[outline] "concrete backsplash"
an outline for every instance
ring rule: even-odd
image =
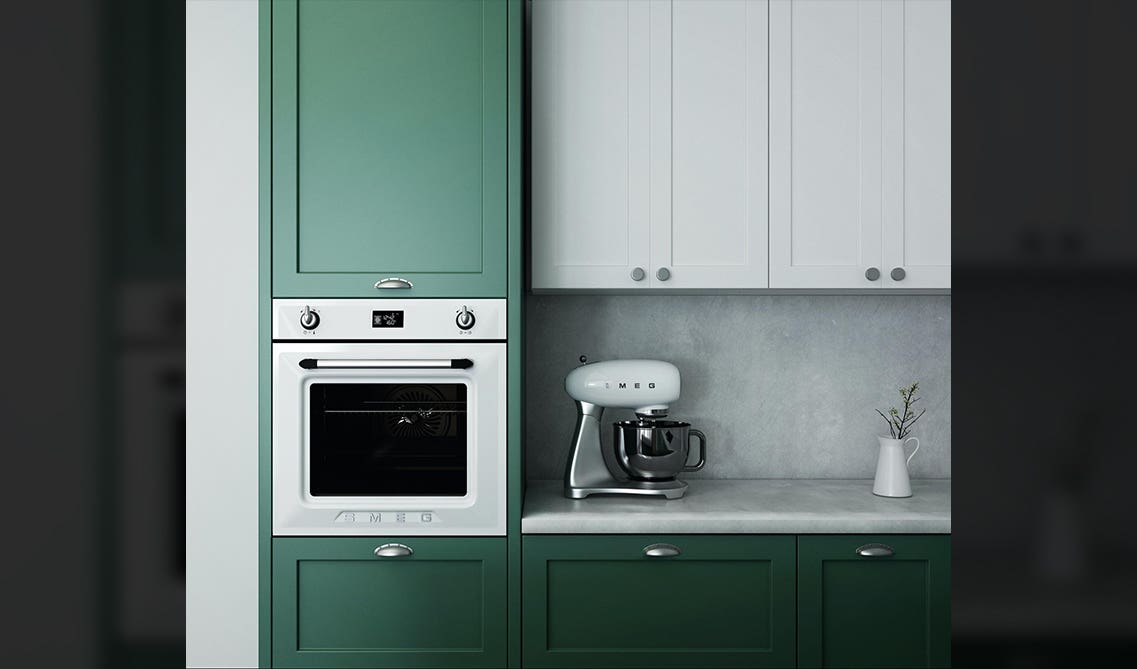
[[[530,295],[527,302],[526,468],[529,479],[561,479],[575,422],[575,406],[564,391],[563,380],[583,353],[591,361],[625,358],[654,358],[673,362],[681,372],[682,393],[671,414],[708,434],[708,463],[702,472],[684,475],[690,478],[873,478],[878,447],[876,436],[888,430],[874,409],[901,405],[898,386],[920,381],[920,406],[928,411],[911,432],[922,444],[910,467],[913,478],[951,478],[951,296],[724,296]],[[602,437],[606,448],[611,444],[611,421],[632,417],[630,412],[608,410],[603,417]]]

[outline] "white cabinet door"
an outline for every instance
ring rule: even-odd
[[[901,2],[893,0],[884,5],[884,40],[885,93],[884,124],[886,131],[884,152],[883,271],[882,284],[890,288],[951,288],[951,6],[949,0],[922,0]]]
[[[651,286],[658,288],[767,288],[767,222],[768,2],[764,0],[677,0],[652,4],[651,110]]]
[[[649,286],[649,57],[650,3],[646,0],[535,0],[531,7],[531,92],[532,288],[537,289],[574,288],[632,288]],[[637,282],[631,277],[636,267],[643,269],[643,278]]]
[[[882,83],[881,52],[882,6],[881,1],[817,0],[771,0],[770,13],[770,287],[777,288],[874,288],[884,282],[866,278],[867,269],[881,270],[881,217]]]
[[[772,0],[770,14],[770,167],[770,286],[774,288],[950,288],[950,0]]]
[[[537,289],[779,289],[950,288],[950,0],[534,0],[531,11],[532,288]]]

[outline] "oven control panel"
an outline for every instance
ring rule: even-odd
[[[338,526],[365,526],[369,525],[395,527],[414,525],[437,525],[440,521],[437,513],[433,511],[343,511],[336,516],[334,523]]]
[[[343,340],[366,341],[405,340],[504,340],[506,336],[506,299],[410,299],[406,300],[384,299],[327,299],[273,299],[273,340]]]

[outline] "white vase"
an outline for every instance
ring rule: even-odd
[[[878,436],[880,446],[873,490],[874,495],[889,497],[908,497],[912,496],[909,474],[907,465],[919,448],[919,440],[913,436],[903,440],[882,436]],[[904,445],[909,441],[916,441],[916,446],[912,453],[905,458]]]

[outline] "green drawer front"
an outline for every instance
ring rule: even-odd
[[[802,536],[798,538],[798,665],[804,667],[941,667],[950,665],[950,537],[942,535],[890,535],[884,536],[842,535],[834,536]],[[894,555],[885,557],[863,557],[856,554],[857,548],[869,543],[882,543],[894,549]]]
[[[278,297],[506,297],[508,25],[505,0],[281,0],[272,4],[273,296]],[[375,281],[394,276],[411,280],[412,289],[375,290]]]
[[[794,665],[794,537],[577,535],[524,537],[524,625],[523,636],[525,665],[536,667],[788,667]],[[679,556],[662,558],[645,556],[643,548],[654,543],[670,543],[682,550]]]
[[[504,538],[280,538],[273,540],[273,665],[284,667],[391,667],[414,666],[481,667],[504,665],[505,658],[506,586]],[[377,546],[391,541],[413,547],[413,556],[380,559],[372,553]]]

